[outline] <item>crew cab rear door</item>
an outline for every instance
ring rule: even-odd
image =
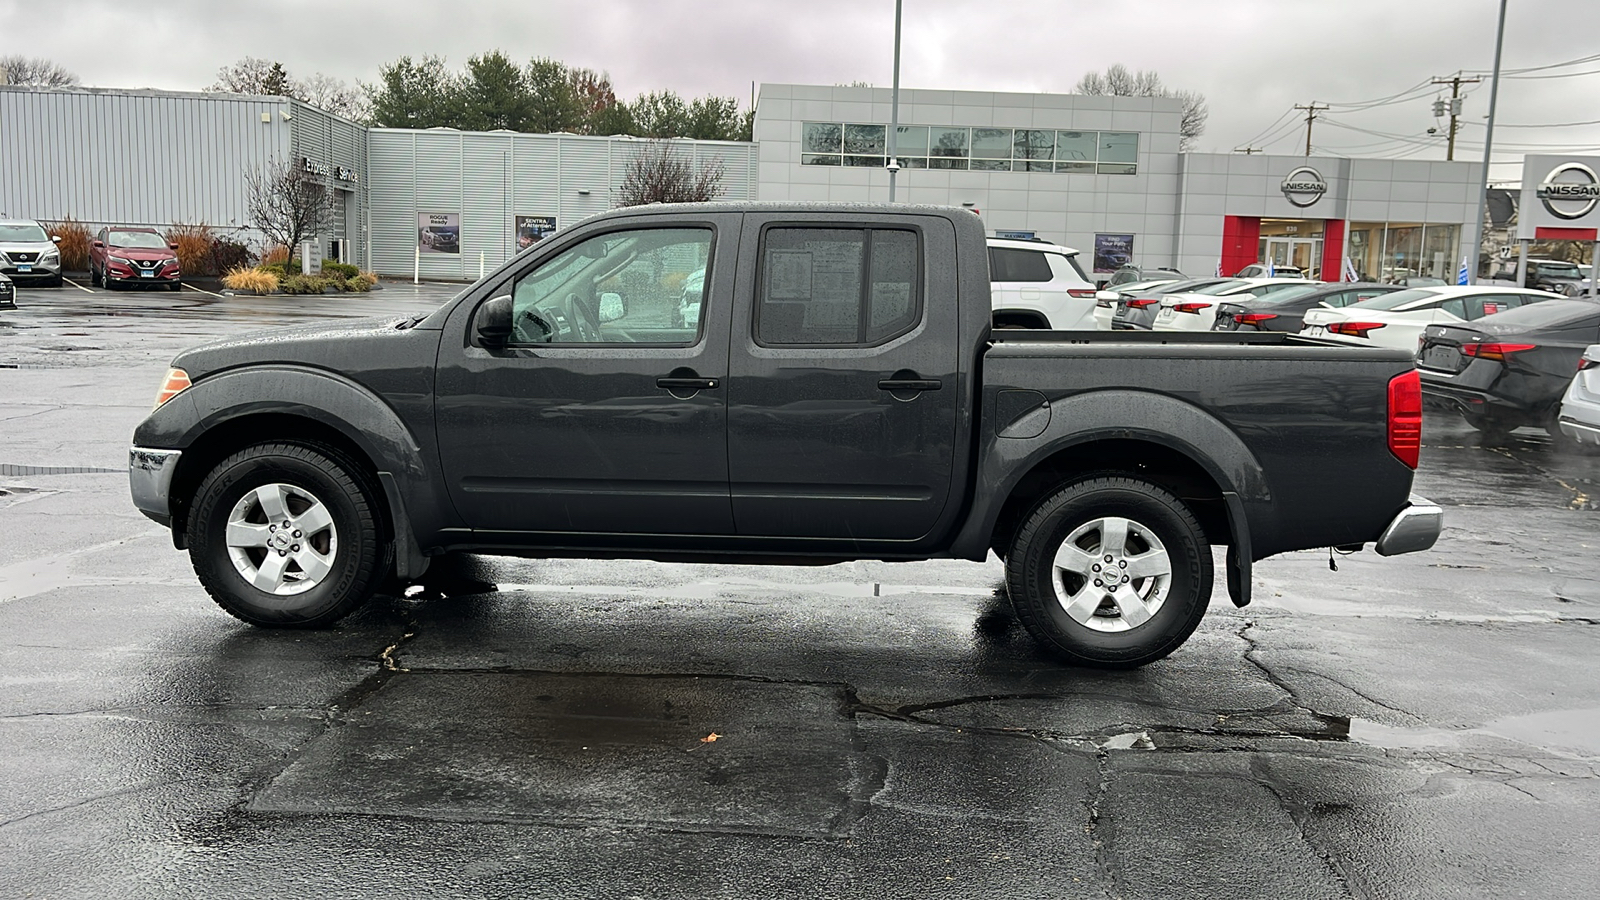
[[[512,298],[512,335],[506,347],[486,350],[477,339],[470,308],[457,311],[441,346],[436,384],[436,422],[443,467],[452,499],[469,526],[477,531],[561,533],[581,544],[616,534],[733,535],[728,483],[726,420],[728,333],[740,213],[688,217],[646,216],[611,219],[550,239],[489,293]]]
[[[728,431],[730,487],[737,531],[741,536],[909,542],[930,533],[951,498],[959,399],[956,284],[953,278],[937,282],[929,277],[928,259],[955,258],[955,228],[944,218],[910,215],[840,214],[746,213],[740,246],[739,287],[730,352]]]

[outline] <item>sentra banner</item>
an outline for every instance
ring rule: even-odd
[[[1518,237],[1522,239],[1561,239],[1594,240],[1600,227],[1600,157],[1530,156],[1524,158],[1522,193],[1518,211]]]

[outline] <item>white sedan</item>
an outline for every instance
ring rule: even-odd
[[[1580,443],[1600,447],[1600,344],[1595,344],[1587,347],[1579,363],[1579,370],[1567,390],[1559,408],[1558,423],[1562,433]]]
[[[1278,278],[1259,278],[1237,279],[1183,293],[1172,293],[1161,298],[1161,308],[1152,324],[1155,331],[1211,331],[1215,321],[1218,305],[1228,299],[1245,299],[1266,297],[1288,289],[1318,286],[1322,282],[1306,279]]]
[[[1399,291],[1341,308],[1314,308],[1306,312],[1301,335],[1361,346],[1382,346],[1416,353],[1423,331],[1431,324],[1460,324],[1531,303],[1551,299],[1564,299],[1555,293],[1495,285],[1476,286],[1430,286]]]

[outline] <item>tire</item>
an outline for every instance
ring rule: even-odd
[[[333,448],[297,443],[266,443],[244,449],[223,460],[203,480],[195,496],[186,531],[191,561],[203,586],[218,605],[240,620],[262,627],[316,628],[328,626],[363,605],[376,590],[392,557],[379,520],[376,485],[363,469]]]
[[[1100,668],[1133,668],[1164,658],[1184,643],[1197,627],[1209,603],[1213,579],[1210,547],[1198,522],[1180,499],[1156,485],[1131,477],[1104,474],[1064,486],[1035,507],[1016,534],[1006,563],[1006,584],[1016,616],[1043,649],[1070,664]],[[1119,573],[1115,597],[1094,583],[1107,569]],[[1108,526],[1114,543],[1119,523],[1124,535],[1121,549],[1105,545]],[[1058,556],[1069,564],[1057,567]]]
[[[97,287],[101,286],[100,278],[91,264],[89,271],[89,278],[91,287]]]
[[[171,292],[177,292],[181,291],[182,286],[180,282],[173,282],[168,285],[168,290]]]

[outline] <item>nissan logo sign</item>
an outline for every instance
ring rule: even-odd
[[[1300,167],[1290,172],[1282,184],[1281,189],[1289,203],[1300,208],[1309,207],[1318,201],[1327,191],[1327,185],[1320,173],[1312,167]]]
[[[1566,162],[1554,168],[1536,190],[1536,195],[1551,214],[1563,219],[1573,220],[1585,217],[1600,203],[1600,180],[1592,169],[1582,163]],[[1563,176],[1567,176],[1567,180],[1561,180]]]

